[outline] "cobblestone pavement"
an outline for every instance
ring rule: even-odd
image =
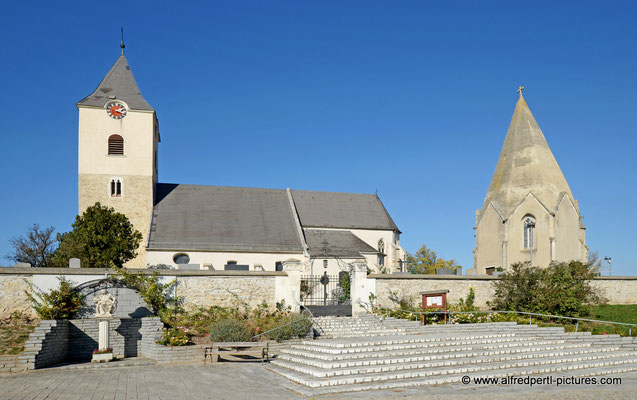
[[[302,394],[303,388],[269,371],[258,363],[240,362],[222,363],[212,365],[146,366],[76,369],[51,368],[19,374],[0,376],[0,399],[30,400],[43,399],[146,399],[150,400],[165,399],[257,399],[261,400],[314,398],[323,400],[332,399],[447,399],[451,396],[455,399],[487,399],[492,400],[513,398],[517,400],[526,398],[559,399],[635,399],[637,391],[637,373],[617,375],[622,378],[622,384],[609,386],[580,385],[567,387],[510,385],[480,386],[457,384],[394,390],[358,392],[341,395],[306,396]]]

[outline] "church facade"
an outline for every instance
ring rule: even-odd
[[[160,141],[159,125],[156,112],[142,96],[122,49],[122,53],[92,94],[77,103],[79,115],[78,164],[78,213],[98,202],[125,214],[143,237],[137,257],[127,263],[127,267],[142,268],[148,265],[164,264],[177,268],[227,270],[275,271],[281,269],[283,261],[294,259],[302,262],[312,274],[337,273],[352,261],[365,261],[373,272],[393,272],[401,269],[406,254],[400,245],[400,231],[377,195],[276,189],[158,183],[158,149]]]
[[[520,94],[505,141],[482,208],[476,211],[474,268],[470,273],[483,274],[493,267],[505,269],[518,262],[530,262],[535,266],[547,267],[553,261],[587,260],[588,249],[585,243],[585,231],[579,206],[539,126],[533,116],[523,96],[521,87]]]

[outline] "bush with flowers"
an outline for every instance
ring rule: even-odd
[[[184,327],[178,327],[174,328],[164,328],[162,337],[156,342],[159,344],[171,346],[185,346],[191,344],[191,339],[189,333],[189,329]]]
[[[291,311],[291,307],[282,302],[276,304],[274,308],[265,303],[252,307],[231,293],[235,300],[235,305],[231,307],[209,306],[186,311],[178,308],[168,309],[161,314],[162,320],[166,326],[183,330],[197,343],[205,342],[209,339],[215,341],[248,341],[255,336],[282,326],[284,327],[264,334],[262,339],[270,339],[280,341],[302,336],[310,331],[312,324],[311,318]],[[170,345],[168,340],[163,341]]]
[[[114,350],[110,347],[108,347],[108,348],[100,350],[101,349],[95,349],[93,350],[93,354],[106,354],[114,352],[112,351]]]

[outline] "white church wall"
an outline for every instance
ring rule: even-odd
[[[149,265],[165,264],[174,267],[178,267],[173,261],[173,257],[177,254],[186,253],[190,259],[190,264],[199,264],[202,268],[206,265],[211,265],[211,269],[218,270],[224,270],[224,266],[230,261],[235,261],[240,265],[249,265],[250,271],[275,271],[276,262],[282,262],[289,259],[304,259],[303,253],[276,253],[218,252],[196,251],[176,251],[154,250],[148,249],[146,253],[146,263]]]

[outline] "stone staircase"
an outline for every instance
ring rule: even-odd
[[[314,317],[314,328],[316,335],[322,339],[345,338],[364,337],[384,335],[391,335],[405,333],[404,329],[398,326],[386,326],[382,324],[380,319],[373,315],[369,314],[365,314],[364,318],[344,317]]]
[[[313,394],[397,388],[459,382],[465,375],[472,378],[518,376],[550,374],[556,376],[587,376],[624,373],[637,370],[637,338],[621,338],[617,335],[592,335],[588,333],[565,333],[563,328],[540,328],[535,325],[518,325],[514,323],[494,323],[420,326],[416,321],[386,319],[382,322],[375,316],[365,315],[360,318],[317,318],[316,323],[324,329],[325,339],[301,342],[282,349],[277,359],[270,363],[269,369],[311,389]]]

